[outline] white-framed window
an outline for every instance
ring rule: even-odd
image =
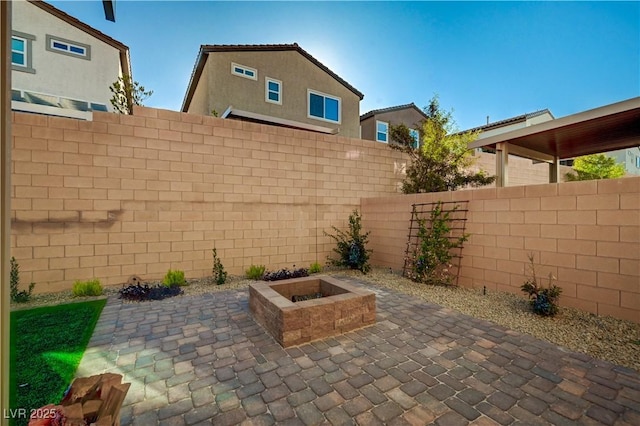
[[[91,48],[89,45],[46,34],[46,50],[52,52],[59,53],[74,57],[90,60],[91,56]]]
[[[273,78],[265,77],[265,102],[273,103],[281,105],[282,103],[282,82]]]
[[[419,131],[415,129],[409,129],[409,133],[413,140],[414,140],[414,144],[413,146],[414,148],[418,148],[419,146],[419,142],[420,138]]]
[[[250,79],[257,80],[257,70],[253,68],[238,64],[231,62],[231,70],[232,74]]]
[[[35,73],[35,71],[32,67],[32,41],[35,40],[35,36],[13,30],[11,40],[11,58],[12,70],[22,71],[24,72]]]
[[[640,168],[640,156],[636,156],[636,168]]]
[[[376,141],[386,143],[388,143],[388,136],[389,124],[386,122],[376,120]]]
[[[341,123],[341,99],[337,97],[320,92],[308,89],[308,118],[310,118],[337,123]]]

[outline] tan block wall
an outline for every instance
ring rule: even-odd
[[[371,232],[372,264],[399,269],[403,268],[412,203],[468,200],[467,232],[471,234],[463,249],[459,282],[462,286],[475,288],[485,286],[489,289],[521,294],[520,287],[528,275],[528,253],[534,253],[538,274],[546,285],[549,271],[557,278],[557,283],[563,290],[559,304],[603,315],[610,315],[640,323],[640,177],[622,179],[480,189],[454,192],[363,198],[361,204],[364,228]]]
[[[123,283],[134,273],[146,279],[162,277],[169,268],[185,270],[187,277],[210,276],[212,265],[211,249],[215,246],[226,270],[233,274],[242,274],[252,264],[263,264],[272,269],[307,265],[318,260],[323,265],[334,244],[322,234],[333,226],[345,226],[350,212],[359,205],[361,197],[375,197],[397,192],[403,155],[374,142],[149,108],[138,108],[133,116],[94,112],[94,122],[21,113],[13,113],[12,225],[11,254],[19,261],[23,286],[36,281],[35,292],[70,289],[75,280],[98,278],[106,285]]]

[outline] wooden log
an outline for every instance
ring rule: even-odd
[[[82,420],[84,419],[82,405],[81,403],[75,403],[67,406],[63,406],[63,411],[64,417],[68,420],[80,419]]]
[[[122,379],[122,375],[116,374],[108,373],[104,374],[100,382],[98,391],[98,395],[97,395],[100,399],[105,400],[111,389],[114,385],[120,384]]]
[[[103,402],[102,400],[90,400],[83,403],[82,407],[83,413],[84,418],[87,423],[91,423],[96,419]]]
[[[107,415],[103,417],[90,424],[90,426],[113,426],[113,421],[111,415]]]
[[[78,402],[82,402],[83,398],[95,392],[100,381],[100,375],[98,375],[85,378],[79,378],[75,379],[66,395],[59,404],[65,406],[74,404]]]
[[[105,416],[109,416],[116,420],[117,424],[119,424],[119,412],[131,384],[129,382],[112,386],[106,399],[102,405],[98,414],[98,420]]]

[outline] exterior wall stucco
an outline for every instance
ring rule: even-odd
[[[528,118],[523,121],[504,125],[500,127],[482,131],[478,137],[478,139],[486,138],[511,131],[523,128],[548,121],[553,120],[553,117],[549,113],[545,113],[534,117]]]
[[[361,122],[361,138],[376,141],[376,121],[383,121],[393,125],[404,124],[408,127],[419,130],[421,126],[419,123],[424,120],[424,116],[412,108],[408,108],[404,109],[376,114],[362,121]]]
[[[369,199],[363,198],[361,204],[364,230],[370,231],[370,247],[373,251],[371,259],[373,264],[402,270],[413,203],[469,200],[466,231],[470,236],[462,251],[459,285],[522,294],[520,288],[528,273],[528,253],[534,254],[538,274],[545,284],[549,273],[553,274],[562,290],[560,304],[603,315],[610,315],[640,323],[640,177],[499,188],[488,188],[451,192],[393,196]]]
[[[207,115],[214,109],[220,114],[230,106],[242,110],[340,130],[339,136],[359,138],[359,97],[331,76],[296,51],[260,51],[256,52],[237,51],[233,52],[209,52],[198,86],[205,80],[208,87],[196,87],[194,99],[187,110],[192,113]],[[337,124],[308,117],[308,89],[341,98],[341,123]],[[282,81],[282,105],[265,102],[265,76]],[[253,68],[257,70],[257,80],[231,74],[231,62]],[[208,94],[206,103],[203,94]]]
[[[115,48],[99,40],[79,29],[35,6],[23,0],[13,1],[12,30],[36,36],[32,46],[32,66],[36,74],[13,70],[12,75],[12,88],[105,104],[111,110],[110,102],[111,94],[109,87],[122,73],[120,61],[120,52]],[[91,56],[89,60],[46,50],[46,35],[50,35],[91,46]]]

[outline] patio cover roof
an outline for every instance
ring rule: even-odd
[[[478,140],[469,144],[470,149],[478,148],[501,149],[499,144],[506,145],[509,154],[546,162],[553,162],[562,159],[640,146],[640,96],[631,99],[597,108],[572,115]]]

